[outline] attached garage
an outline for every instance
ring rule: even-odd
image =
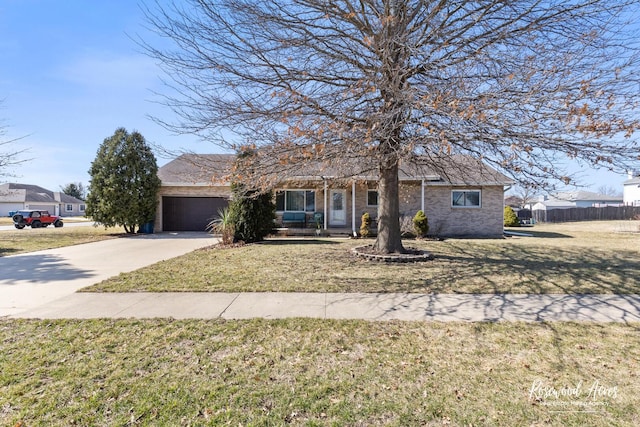
[[[227,198],[221,197],[188,197],[162,196],[162,227],[163,231],[205,231],[208,223],[214,218],[218,216],[218,211],[227,207],[229,202]]]
[[[218,211],[228,206],[232,193],[228,177],[235,159],[235,154],[184,154],[159,168],[158,174],[162,182],[158,199],[158,207],[155,220],[155,230],[159,232],[166,231],[205,231],[208,223],[218,216]]]

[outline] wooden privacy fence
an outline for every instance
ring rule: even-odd
[[[640,219],[640,206],[624,206],[616,207],[609,206],[605,207],[597,207],[575,208],[565,209],[537,210],[532,211],[532,216],[535,222],[565,222],[578,221],[601,220],[621,220]]]

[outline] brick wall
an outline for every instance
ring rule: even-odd
[[[444,237],[449,236],[497,237],[503,236],[503,226],[504,192],[502,186],[455,187],[456,190],[481,190],[481,208],[475,208],[451,207],[451,193],[454,187],[427,185],[425,189],[425,212],[429,220],[431,234]],[[422,209],[422,193],[420,181],[403,181],[399,190],[401,216],[408,216],[412,218],[418,210]],[[377,207],[367,205],[367,189],[376,189],[375,183],[359,183],[356,187],[356,230],[360,227],[362,214],[367,211],[373,218],[377,218]],[[347,227],[351,227],[352,198],[351,186],[345,188],[347,199]],[[316,210],[323,211],[323,193],[320,187],[316,194]]]
[[[481,190],[481,208],[464,208],[451,206],[451,192],[453,188],[449,186],[428,185],[425,189],[425,212],[429,220],[431,234],[441,236],[458,236],[499,237],[503,235],[503,186],[468,187],[456,187],[455,190]],[[185,186],[183,187],[162,187],[159,196],[159,206],[156,216],[156,225],[161,224],[162,211],[161,196],[191,197],[230,197],[231,192],[230,187],[206,186]],[[413,217],[417,211],[421,209],[421,181],[402,182],[400,190],[400,209],[401,215]],[[362,214],[367,211],[373,218],[377,218],[377,207],[367,205],[367,189],[376,189],[375,183],[361,183],[356,184],[356,201],[355,205],[356,229],[360,227]],[[342,187],[346,193],[346,200],[347,215],[346,228],[351,228],[352,214],[352,185]],[[318,212],[324,212],[324,196],[323,185],[315,187],[316,194],[315,207]],[[310,183],[296,188],[304,189],[315,189]],[[308,219],[309,226],[313,227],[313,215],[309,212]]]
[[[430,234],[441,236],[466,236],[489,237],[499,237],[503,235],[504,192],[502,186],[469,187],[465,188],[459,187],[454,188],[458,190],[468,189],[473,190],[481,190],[481,208],[451,207],[451,195],[452,187],[442,186],[426,186],[425,191],[425,212],[429,220]]]

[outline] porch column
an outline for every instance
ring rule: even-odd
[[[356,227],[356,198],[355,200],[356,192],[356,184],[355,180],[353,180],[352,185],[352,228],[353,236],[357,236]]]
[[[325,230],[327,230],[328,226],[328,187],[327,180],[323,178],[324,186],[324,203],[323,212],[324,210],[323,221],[324,221],[323,228]]]
[[[421,209],[424,213],[425,211],[425,181],[423,178],[421,186]]]

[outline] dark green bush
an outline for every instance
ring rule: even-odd
[[[242,185],[233,183],[232,188],[233,198],[229,206],[230,214],[234,227],[234,237],[235,241],[242,241],[247,243],[251,243],[261,241],[272,232],[274,225],[276,207],[273,198],[272,192],[265,192],[261,193],[254,190],[248,190]]]

